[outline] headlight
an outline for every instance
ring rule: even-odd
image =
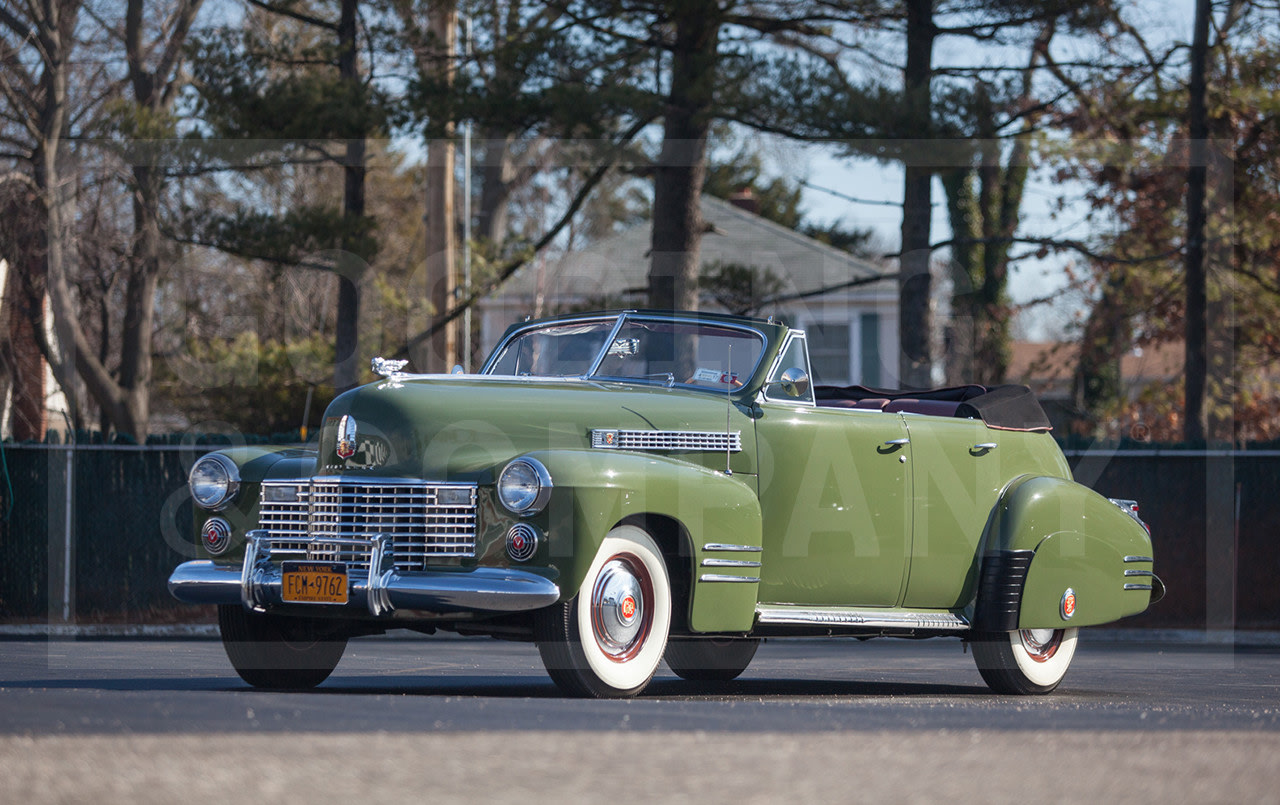
[[[234,499],[240,488],[240,479],[237,467],[231,460],[220,454],[208,454],[198,460],[191,470],[188,481],[192,496],[198,506],[207,510],[218,511],[227,507]]]
[[[552,487],[551,477],[544,465],[532,458],[525,457],[514,460],[506,466],[499,477],[497,488],[499,499],[508,510],[519,515],[530,515],[541,511],[545,506],[550,495]]]

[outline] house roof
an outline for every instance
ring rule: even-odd
[[[801,294],[859,279],[876,277],[893,270],[852,255],[714,197],[703,194],[700,204],[707,230],[701,241],[702,264],[725,263],[767,268],[783,282],[780,295]],[[499,292],[498,297],[593,298],[615,298],[643,294],[647,288],[651,246],[651,222],[601,240],[542,268],[546,273],[539,279],[540,266],[532,263],[514,276]],[[852,292],[863,294],[897,290],[892,278],[853,288]]]
[[[1011,359],[1007,375],[1009,381],[1028,385],[1041,394],[1064,391],[1069,393],[1079,358],[1079,343],[1019,342],[1011,344]],[[1182,376],[1184,363],[1184,346],[1181,341],[1135,348],[1121,356],[1121,376],[1127,385],[1137,386],[1160,381],[1172,381]]]

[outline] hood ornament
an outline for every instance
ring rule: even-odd
[[[371,370],[376,374],[383,377],[391,377],[403,374],[402,369],[408,364],[408,360],[393,360],[380,357],[374,357],[371,363]]]

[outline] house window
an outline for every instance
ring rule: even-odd
[[[810,360],[815,383],[825,385],[848,385],[852,383],[879,388],[884,380],[880,350],[880,314],[875,312],[853,314],[850,322],[809,323],[805,328],[808,335]]]
[[[833,322],[831,323],[812,323],[805,328],[808,340],[810,361],[815,383],[825,385],[848,385],[850,376],[851,330],[848,322]]]
[[[859,344],[860,366],[860,383],[865,386],[879,388],[882,382],[880,350],[880,317],[878,313],[863,313],[860,317],[860,337]]]

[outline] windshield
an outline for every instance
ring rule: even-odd
[[[609,320],[553,325],[521,333],[507,344],[502,353],[488,370],[487,374],[523,376],[561,377],[586,375],[590,370],[604,343],[616,323],[616,319]]]
[[[703,321],[629,316],[611,337],[617,318],[566,323],[553,323],[518,333],[507,342],[485,372],[492,375],[559,377],[589,376],[604,379],[622,379],[671,385],[678,384],[710,388],[741,387],[752,376],[765,346],[763,338],[758,332]]]

